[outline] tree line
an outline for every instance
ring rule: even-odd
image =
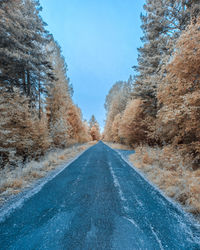
[[[0,101],[0,163],[2,167],[7,164],[16,165],[17,160],[23,162],[33,158],[37,159],[48,150],[54,148],[63,148],[75,143],[81,143],[99,138],[99,129],[97,121],[90,127],[87,122],[83,120],[80,108],[74,104],[72,98],[73,92],[73,88],[67,75],[67,66],[60,47],[53,37],[46,28],[46,24],[40,15],[41,7],[38,0],[1,0],[0,3]]]
[[[130,77],[128,81],[120,81],[114,84],[107,95],[105,103],[105,107],[107,115],[103,138],[107,141],[122,143],[135,147],[139,145],[146,145],[164,147],[169,144],[172,149],[181,153],[185,162],[194,169],[199,168],[200,164],[200,60],[200,0],[146,0],[144,7],[144,14],[141,15],[143,35],[141,39],[143,44],[138,50],[138,65],[133,67],[135,71],[134,77]]]

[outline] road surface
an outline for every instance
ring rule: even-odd
[[[18,249],[20,250],[39,249],[43,250],[47,249],[58,250],[56,249],[103,250],[162,249],[200,249],[198,238],[200,233],[197,227],[190,221],[189,217],[176,206],[169,201],[162,195],[121,158],[119,154],[101,142],[100,142],[84,153],[76,160],[61,172],[53,179],[45,184],[42,189],[24,202],[23,205],[17,208],[7,217],[1,218],[0,229],[0,250]]]

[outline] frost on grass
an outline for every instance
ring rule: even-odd
[[[8,166],[0,171],[0,204],[4,203],[7,199],[13,195],[17,194],[23,190],[23,189],[28,187],[32,184],[37,180],[47,175],[49,171],[51,171],[57,168],[62,164],[67,162],[72,159],[78,154],[97,142],[92,142],[86,143],[78,146],[74,146],[67,148],[63,150],[56,150],[48,153],[39,161],[32,161],[24,165],[20,165],[16,168],[12,169]]]
[[[199,217],[200,213],[200,169],[195,171],[188,166],[183,162],[182,157],[178,152],[175,152],[173,148],[169,146],[166,146],[162,148],[156,147],[142,146],[144,147],[137,147],[134,154],[130,155],[130,160],[135,166],[145,173],[146,177],[162,190],[168,196],[172,198],[180,203],[184,206],[185,210],[194,214]]]

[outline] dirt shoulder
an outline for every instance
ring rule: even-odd
[[[97,143],[96,141],[92,141],[84,144],[79,145],[75,145],[62,150],[55,150],[48,153],[38,161],[32,161],[24,165],[19,166],[13,169],[10,169],[9,166],[0,171],[0,207],[7,201],[12,198],[26,189],[36,185],[38,180],[44,178],[52,172],[58,170],[63,164],[67,164],[74,158],[87,149]]]

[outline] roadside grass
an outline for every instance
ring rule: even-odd
[[[126,145],[120,144],[118,143],[106,142],[105,141],[103,142],[109,146],[114,149],[125,150],[134,150],[132,148]]]
[[[136,153],[130,155],[129,158],[130,162],[137,168],[153,183],[160,189],[165,193],[165,195],[171,198],[179,203],[183,206],[184,210],[193,214],[194,214],[197,219],[200,220],[200,169],[194,171],[190,166],[189,162],[183,162],[183,158],[178,151],[175,151],[171,146],[166,146],[162,148],[158,147],[140,146],[134,149]],[[113,143],[105,143],[113,149],[133,150],[133,148],[124,145]]]
[[[195,171],[190,168],[189,165],[185,165],[183,162],[182,157],[179,153],[174,151],[170,146],[165,146],[164,148],[144,146],[142,147],[137,147],[135,150],[135,154],[131,154],[129,158],[133,165],[139,169],[144,173],[147,178],[157,186],[168,196],[172,198],[183,205],[184,209],[188,212],[192,213],[199,218],[200,214],[200,169]]]
[[[52,151],[48,153],[38,161],[31,161],[24,165],[20,165],[12,170],[9,165],[0,171],[0,206],[9,198],[14,195],[19,193],[25,188],[29,187],[37,180],[44,177],[51,171],[57,168],[62,164],[66,162],[66,163],[91,146],[97,143],[97,141],[93,141],[77,146],[75,145],[65,149]]]

